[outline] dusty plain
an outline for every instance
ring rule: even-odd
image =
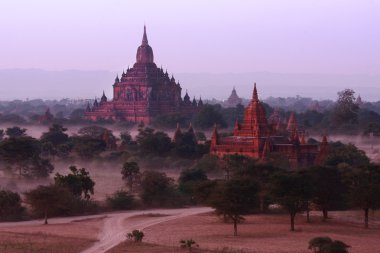
[[[74,220],[68,223],[58,223],[43,225],[41,220],[25,225],[24,224],[8,226],[6,224],[2,224],[0,228],[0,252],[3,253],[77,253],[89,247],[96,242],[103,225],[103,218],[90,218],[92,219]]]
[[[170,246],[172,248],[179,248],[179,241],[182,239],[194,239],[199,245],[200,249],[218,252],[230,252],[246,252],[275,253],[282,252],[295,253],[312,252],[307,249],[309,240],[318,236],[328,236],[336,240],[340,240],[350,245],[350,253],[375,253],[380,252],[380,226],[377,212],[376,216],[377,222],[371,219],[370,229],[364,229],[360,221],[355,218],[360,218],[360,212],[341,212],[332,214],[334,218],[322,223],[320,216],[312,216],[311,223],[307,223],[304,216],[298,215],[296,222],[296,232],[289,232],[289,221],[288,216],[283,214],[263,215],[254,215],[246,216],[246,221],[238,226],[238,237],[233,237],[233,228],[232,224],[225,224],[216,216],[209,213],[186,217],[176,220],[158,224],[144,229],[145,236],[144,241],[151,244]],[[117,251],[113,253],[124,252],[135,252],[133,251]],[[346,217],[350,217],[349,221]]]

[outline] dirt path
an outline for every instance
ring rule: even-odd
[[[162,209],[141,211],[137,211],[109,214],[105,219],[103,229],[99,237],[99,241],[89,248],[81,252],[83,253],[98,253],[105,252],[125,240],[127,233],[135,229],[143,230],[145,228],[164,222],[188,216],[212,211],[212,209],[207,207],[196,207],[198,208],[174,209]],[[149,217],[149,219],[127,219],[137,215],[145,215],[147,214],[155,214],[154,217]]]
[[[68,223],[90,219],[103,218],[104,224],[98,236],[98,241],[89,248],[81,252],[84,253],[98,253],[105,252],[125,240],[127,233],[135,229],[143,230],[145,228],[165,222],[184,217],[209,212],[213,209],[206,207],[197,207],[193,208],[173,209],[164,209],[132,211],[86,216],[69,217],[59,218],[49,218],[49,224],[68,224]],[[40,226],[43,224],[43,220],[32,220],[34,221],[14,222],[10,222],[0,223],[0,228],[24,227],[37,225]],[[134,216],[140,216],[140,218],[133,219]]]

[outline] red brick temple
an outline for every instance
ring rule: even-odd
[[[276,121],[268,123],[265,110],[258,97],[257,89],[255,84],[253,92],[252,100],[246,108],[244,114],[244,119],[242,123],[236,122],[232,136],[220,137],[215,126],[211,140],[210,153],[220,157],[231,154],[238,154],[251,157],[264,162],[269,159],[271,155],[279,155],[287,159],[292,168],[303,167],[315,164],[322,164],[327,154],[328,144],[325,136],[320,145],[306,144],[304,134],[298,128],[294,113],[289,119],[287,129],[289,136],[281,136],[276,125]]]
[[[101,119],[114,120],[123,120],[133,122],[137,122],[150,123],[154,117],[164,114],[176,113],[187,114],[192,114],[198,111],[203,104],[200,98],[197,102],[195,98],[191,101],[189,95],[186,93],[183,100],[181,96],[181,87],[174,77],[169,77],[168,72],[156,66],[152,49],[148,42],[145,26],[141,45],[137,48],[136,61],[132,68],[128,68],[126,72],[123,72],[120,78],[117,76],[113,85],[113,100],[108,100],[104,93],[99,102],[95,100],[92,106],[88,105],[85,114],[85,119],[90,120],[97,120]]]

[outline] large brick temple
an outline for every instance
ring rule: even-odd
[[[126,72],[123,72],[120,78],[117,76],[113,85],[113,100],[108,100],[104,93],[99,101],[95,100],[92,106],[88,104],[85,114],[85,119],[92,120],[104,119],[121,120],[136,122],[150,123],[154,117],[164,114],[176,113],[187,114],[192,114],[198,111],[203,104],[200,98],[197,102],[195,99],[191,100],[187,92],[183,99],[181,96],[181,86],[173,77],[169,77],[168,73],[161,68],[158,68],[154,62],[154,57],[152,49],[148,42],[145,26],[141,45],[137,48],[136,61],[132,68],[128,68]]]
[[[223,137],[219,135],[215,125],[211,140],[210,153],[222,157],[225,155],[238,154],[251,157],[264,162],[274,156],[281,156],[289,161],[289,165],[293,168],[322,164],[327,154],[328,144],[325,136],[320,145],[306,143],[304,133],[298,127],[294,114],[291,114],[287,124],[284,124],[280,121],[276,112],[267,120],[265,109],[258,97],[257,89],[255,84],[252,98],[244,113],[244,119],[242,123],[236,122],[232,136]]]

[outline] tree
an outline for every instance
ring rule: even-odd
[[[44,142],[40,144],[42,145],[41,146],[42,156],[47,157],[52,156],[53,158],[56,154],[57,156],[57,151],[51,142]]]
[[[76,121],[78,122],[82,121],[85,113],[85,110],[83,109],[76,109],[72,111],[70,115],[70,120],[72,121]]]
[[[234,155],[224,155],[221,165],[221,167],[225,172],[225,176],[227,180],[229,179],[231,175],[238,173],[240,172],[238,171],[247,171],[250,166],[253,165],[254,161],[250,158],[249,157],[237,154],[232,154]]]
[[[67,188],[56,185],[52,185],[44,186],[41,185],[36,188],[30,191],[25,193],[26,201],[32,208],[35,213],[39,215],[43,215],[44,219],[44,224],[48,224],[48,216],[63,213],[67,211],[70,205],[72,199],[72,195]]]
[[[5,133],[3,129],[0,129],[0,141],[2,141],[4,139]]]
[[[342,176],[339,170],[335,167],[314,167],[310,169],[310,173],[312,180],[314,188],[313,197],[313,202],[319,207],[323,214],[323,220],[326,221],[328,217],[328,211],[342,206],[346,191],[346,188],[343,182]]]
[[[140,181],[140,175],[141,177],[139,166],[136,162],[132,161],[133,162],[125,162],[122,168],[121,172],[123,180],[126,180],[128,186],[130,191],[132,192],[133,190],[133,185],[139,181]]]
[[[170,178],[164,173],[159,172],[155,171],[146,171],[142,174],[141,187],[141,191],[140,196],[142,200],[146,205],[151,206],[161,206],[170,205],[176,202],[176,198],[175,193],[176,195],[174,184],[174,179]]]
[[[196,153],[197,149],[197,141],[194,134],[189,132],[185,132],[178,136],[178,137],[175,142],[174,149],[175,152],[178,156],[188,158],[194,157]]]
[[[13,138],[20,137],[27,135],[24,133],[28,130],[27,129],[18,127],[19,126],[15,126],[13,127],[7,128],[6,130],[6,134],[9,138]]]
[[[195,166],[194,164],[194,168],[198,168],[203,170],[204,172],[209,173],[218,173],[218,175],[221,171],[219,158],[213,155],[210,155],[206,154],[208,155],[203,155],[198,161],[197,159]]]
[[[19,220],[21,217],[24,211],[24,209],[21,204],[21,198],[19,194],[15,192],[13,192],[6,190],[0,190],[0,220],[3,221],[10,221]]]
[[[40,157],[41,153],[41,145],[39,141],[31,137],[27,136],[23,136],[15,138],[9,138],[5,140],[0,143],[0,159],[4,161],[12,170],[18,171],[18,175],[31,178],[36,177],[46,177],[52,172],[54,168],[48,159],[43,159]]]
[[[220,112],[222,106],[218,105],[204,105],[197,115],[195,115],[193,121],[195,126],[199,127],[203,129],[210,128],[217,124],[222,127],[226,127],[227,125],[223,117]]]
[[[132,141],[132,137],[130,133],[126,131],[127,132],[124,132],[120,133],[120,138],[122,142],[122,146],[124,146],[129,145]]]
[[[211,196],[209,201],[211,206],[215,209],[216,213],[232,220],[234,225],[234,236],[237,236],[237,224],[244,219],[242,215],[246,214],[253,209],[258,202],[256,194],[258,190],[257,184],[253,181],[249,179],[231,179],[227,181],[220,182],[216,188]]]
[[[359,106],[355,103],[355,93],[353,90],[349,89],[345,89],[345,90],[338,92],[338,97],[335,108],[334,107],[333,118],[334,122],[339,125],[345,124],[347,123],[352,124],[357,123]]]
[[[116,139],[111,130],[108,129],[103,127],[97,126],[89,126],[81,128],[78,132],[78,133],[81,137],[85,137],[89,139],[97,140],[101,140],[105,142],[106,146],[108,149],[112,149],[116,148]]]
[[[139,147],[140,153],[145,154],[153,154],[164,155],[168,153],[172,149],[173,145],[171,140],[167,134],[163,132],[155,132],[155,130],[150,128],[145,128],[141,127],[138,129],[139,133],[136,138]]]
[[[108,197],[107,197],[106,201],[109,207],[113,210],[128,210],[132,208],[134,203],[134,199],[133,195],[128,192],[120,190],[118,191],[116,191],[112,196]]]
[[[271,188],[271,194],[275,202],[279,204],[286,210],[287,210],[290,216],[290,225],[291,231],[295,230],[294,224],[295,222],[295,217],[297,213],[307,210],[308,202],[312,196],[312,186],[311,181],[307,174],[302,172],[289,172],[285,171],[274,175]]]
[[[78,130],[78,134],[81,136],[87,136],[96,139],[101,139],[105,132],[109,131],[108,129],[100,126],[92,125],[94,126],[87,126],[82,128]]]
[[[351,173],[348,174],[348,179],[347,181],[349,189],[349,197],[352,204],[356,207],[363,209],[364,213],[364,224],[365,228],[369,227],[368,221],[369,209],[375,209],[380,207],[380,165],[371,164],[370,165],[356,169],[353,169]]]
[[[59,145],[65,144],[69,140],[69,136],[65,133],[67,130],[67,128],[64,128],[62,125],[58,124],[54,124],[52,125],[51,125],[48,132],[44,132],[41,137],[40,140],[42,143],[51,143],[55,148]]]
[[[204,182],[208,180],[207,176],[202,169],[196,168],[190,168],[192,169],[188,169],[182,170],[178,181],[179,183],[179,190],[184,193],[190,196],[191,199],[194,203],[195,199],[195,195],[194,197],[195,192],[202,182]]]
[[[342,242],[337,240],[333,241],[330,237],[315,237],[309,241],[309,247],[307,247],[315,253],[348,253],[347,249],[350,247],[350,246]]]
[[[358,149],[355,145],[350,143],[348,144],[344,144],[340,142],[334,142],[329,144],[329,153],[326,159],[325,164],[325,165],[330,166],[337,166],[340,164],[347,164],[347,165],[356,167],[359,166],[364,166],[368,165],[370,161],[366,154],[363,150]]]
[[[94,189],[95,183],[91,178],[89,172],[85,168],[77,169],[76,166],[70,166],[69,169],[71,173],[64,176],[58,173],[55,175],[54,180],[56,185],[64,187],[68,189],[74,196],[79,197],[83,197],[88,200],[94,193]]]
[[[77,153],[80,158],[85,159],[91,159],[97,156],[102,152],[106,150],[106,142],[100,139],[96,139],[89,136],[75,136],[77,137],[72,137],[72,139],[74,144],[73,151]]]
[[[247,158],[241,159],[241,164],[239,167],[239,160],[236,160],[237,156],[234,162],[237,162],[233,165],[234,169],[231,177],[244,178],[249,178],[256,181],[259,187],[258,191],[258,195],[260,203],[260,212],[264,212],[267,206],[268,202],[269,194],[271,183],[271,177],[277,172],[283,171],[282,170],[269,164],[259,163]]]
[[[7,122],[11,123],[20,124],[26,123],[26,120],[21,116],[17,114],[12,114],[12,113],[10,114],[0,115],[0,122]]]

